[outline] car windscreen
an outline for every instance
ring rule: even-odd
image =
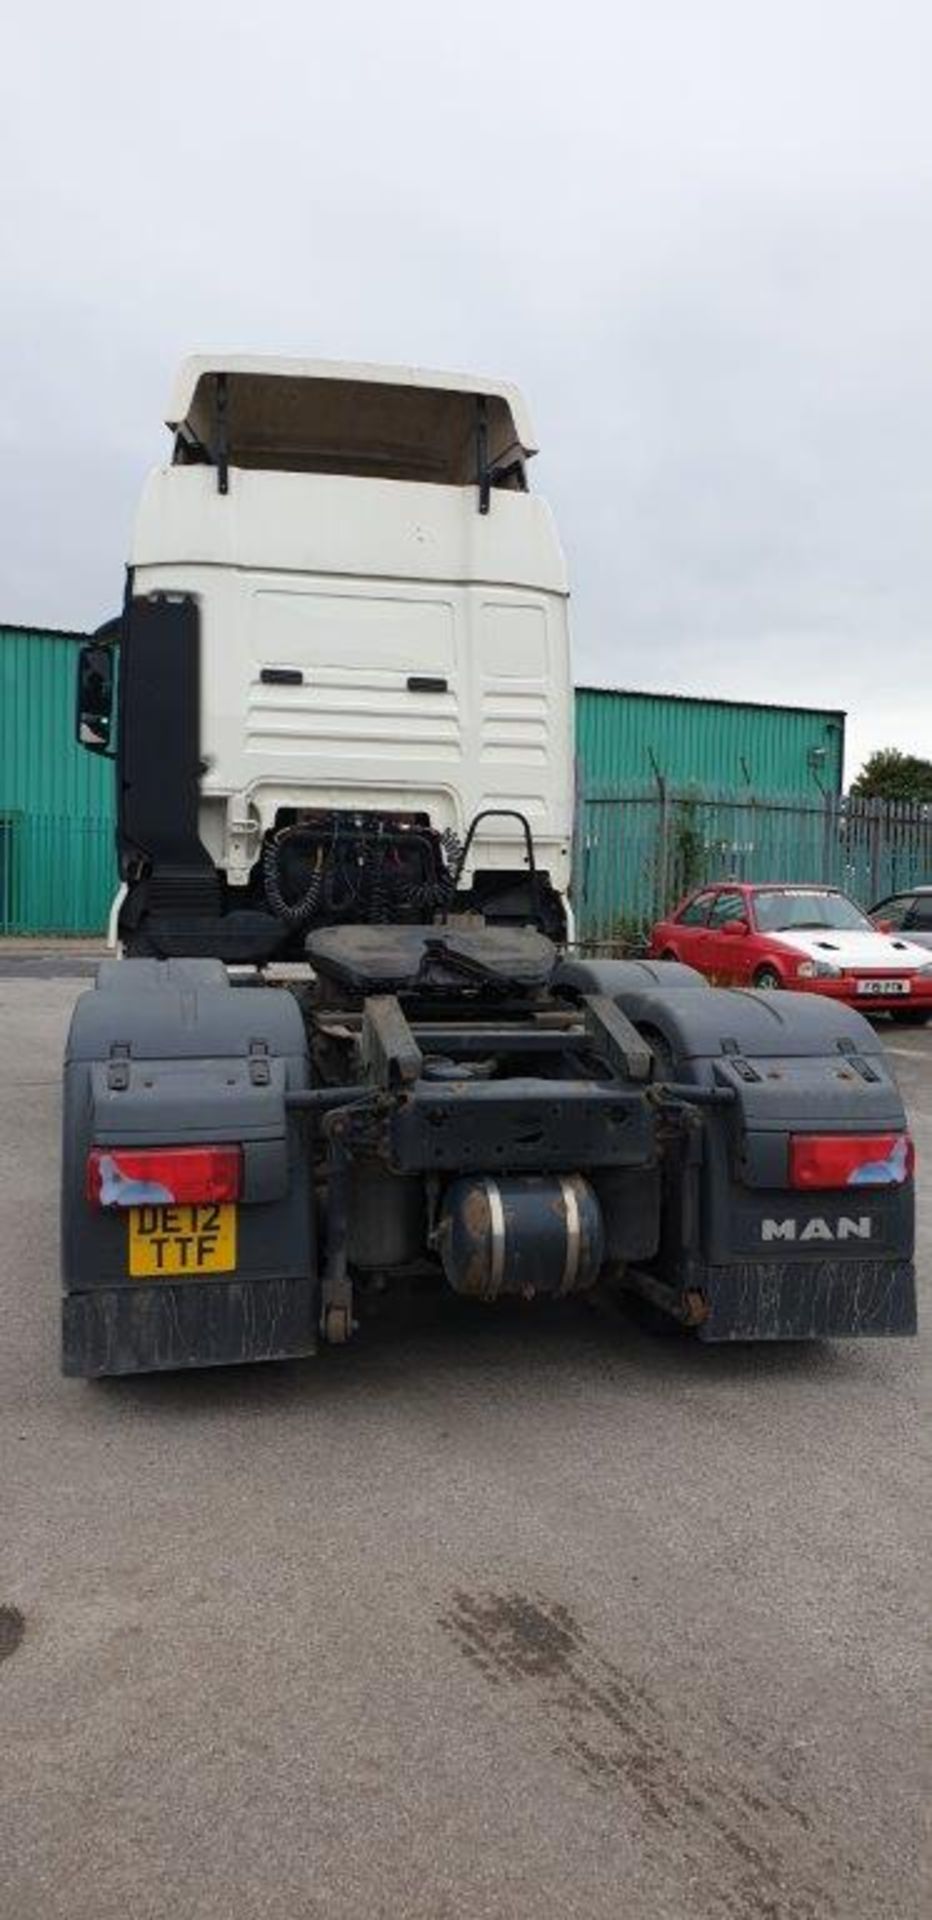
[[[758,927],[761,931],[775,933],[782,931],[825,929],[846,931],[861,930],[874,931],[866,915],[846,896],[835,892],[787,888],[760,891],[754,896],[754,908]]]

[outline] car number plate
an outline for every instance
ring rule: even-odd
[[[147,1205],[130,1208],[128,1225],[128,1260],[130,1277],[137,1278],[181,1277],[233,1271],[236,1264],[236,1207],[233,1203],[205,1204]]]
[[[857,991],[859,995],[874,996],[899,996],[908,995],[911,991],[911,984],[908,980],[900,978],[887,979],[863,980],[858,982]]]

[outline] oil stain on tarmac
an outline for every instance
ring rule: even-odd
[[[596,1648],[566,1606],[515,1591],[471,1593],[455,1590],[439,1622],[469,1664],[495,1689],[521,1688],[523,1714],[531,1693],[544,1737],[559,1760],[581,1774],[596,1793],[623,1797],[643,1822],[645,1843],[661,1843],[666,1856],[675,1845],[702,1912],[733,1920],[832,1920],[846,1911],[842,1898],[857,1873],[852,1862],[839,1858],[813,1812],[791,1795],[788,1766],[783,1769],[729,1728],[719,1730],[719,1759],[710,1758],[706,1742],[689,1743],[648,1688]]]

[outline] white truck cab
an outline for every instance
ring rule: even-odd
[[[527,828],[549,890],[564,900],[568,888],[573,792],[566,568],[550,510],[526,483],[535,438],[521,394],[505,383],[416,369],[238,355],[205,356],[183,362],[167,409],[173,459],[149,475],[138,510],[130,559],[130,607],[187,605],[196,611],[197,677],[197,835],[221,884],[224,911],[259,902],[257,878],[270,837],[314,815],[427,820],[451,849],[462,848],[472,820],[480,818],[458,881],[527,868]],[[160,749],[133,693],[132,672],[125,676],[120,728],[126,780],[132,785],[144,737]],[[137,922],[150,921],[145,951],[178,950],[174,932],[160,942],[155,922],[182,909],[164,875]],[[131,885],[167,864],[127,818],[124,875]]]

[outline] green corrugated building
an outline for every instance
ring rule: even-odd
[[[113,764],[79,748],[73,736],[77,652],[85,634],[0,625],[0,934],[72,934],[101,931],[117,884],[113,834],[114,782]]]
[[[842,711],[777,706],[578,686],[575,701],[576,752],[579,790],[594,794],[656,792],[662,780],[671,792],[696,787],[741,798],[812,797],[842,791],[845,717]]]

